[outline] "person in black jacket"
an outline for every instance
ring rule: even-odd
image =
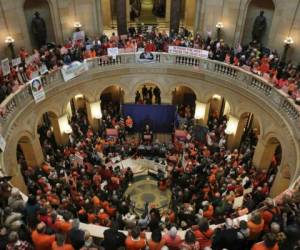
[[[125,241],[126,237],[125,234],[122,233],[118,231],[118,225],[116,222],[112,222],[112,224],[111,228],[104,231],[104,241],[103,239],[102,246],[103,246],[105,250],[116,250],[120,248],[125,246]]]

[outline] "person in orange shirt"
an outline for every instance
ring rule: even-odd
[[[202,202],[203,206],[203,217],[208,218],[206,219],[211,219],[213,217],[214,213],[214,209],[212,205],[211,204],[210,205],[208,201],[204,201]]]
[[[36,250],[50,250],[52,249],[52,245],[55,240],[55,235],[49,235],[45,233],[46,229],[46,224],[42,222],[37,225],[36,230],[33,231],[31,237]]]
[[[200,249],[204,249],[206,247],[210,247],[212,243],[212,241],[211,239],[213,235],[214,231],[210,228],[209,227],[208,221],[204,218],[199,220],[198,228],[194,230],[194,233],[196,238],[199,243],[200,247]]]
[[[269,231],[269,227],[274,215],[276,215],[280,213],[280,212],[279,208],[275,207],[274,202],[272,198],[267,198],[265,201],[267,208],[261,212],[261,215],[264,221],[264,231]]]
[[[105,209],[100,209],[98,216],[99,220],[101,225],[104,225],[105,224],[108,219],[109,221],[109,215],[103,210]]]
[[[140,228],[136,226],[130,231],[132,232],[128,232],[128,235],[125,241],[125,245],[127,250],[138,250],[145,249],[146,245],[146,243],[145,234],[140,232]]]
[[[95,207],[100,207],[101,205],[101,201],[95,194],[92,199],[92,202]]]
[[[261,234],[264,228],[264,221],[259,213],[253,213],[250,219],[247,223],[248,227],[250,231],[249,239],[252,240],[256,240]]]
[[[57,219],[54,224],[54,226],[58,232],[64,233],[68,233],[72,228],[72,226],[70,222],[69,221],[71,218],[71,214],[69,212],[65,212],[63,215],[63,219]]]
[[[165,241],[162,237],[161,230],[159,229],[157,229],[153,231],[151,235],[151,239],[149,240],[147,240],[147,245],[148,243],[149,250],[161,250],[161,248],[165,245]]]
[[[74,249],[71,244],[66,244],[65,241],[66,240],[64,235],[62,234],[57,234],[56,237],[56,242],[55,240],[52,244],[52,250],[74,250]]]
[[[279,248],[278,244],[276,240],[276,236],[275,235],[271,233],[267,233],[264,237],[264,240],[253,245],[251,249],[252,250],[279,250]]]

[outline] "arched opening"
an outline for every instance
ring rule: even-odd
[[[223,117],[229,114],[230,112],[230,105],[227,100],[223,97],[217,94],[216,94],[212,96],[209,101],[210,106],[209,110],[208,125],[211,126],[214,120],[215,120],[219,121],[223,119]]]
[[[159,87],[155,84],[153,83],[145,83],[143,84],[138,86],[137,90],[136,88],[135,99],[135,103],[138,104],[161,104],[161,91]]]
[[[84,134],[88,131],[89,127],[89,124],[87,114],[87,101],[86,97],[82,94],[78,94],[71,98],[67,105],[66,112],[69,124],[71,125],[73,133],[77,135]]]
[[[52,20],[49,4],[47,0],[26,0],[24,4],[24,11],[27,25],[30,36],[31,42],[33,48],[38,48],[48,42],[54,42],[55,40],[54,30]],[[36,13],[39,13],[39,20],[36,16]],[[43,20],[45,25],[43,27]]]
[[[110,114],[117,114],[120,112],[121,106],[124,102],[124,91],[120,86],[116,85],[113,85],[108,87],[103,90],[100,96],[101,106],[102,113],[103,115]]]
[[[268,43],[269,35],[272,23],[275,6],[272,0],[263,0],[265,1],[257,0],[251,0],[247,10],[246,21],[245,19],[243,38],[241,43],[245,45],[253,41],[253,35],[256,36],[261,37],[261,41],[257,41],[262,43],[265,47]],[[257,33],[253,34],[253,29],[255,22],[256,19],[257,21],[256,32]],[[263,15],[264,17],[265,18],[259,17],[261,11],[265,12],[264,13]],[[255,39],[258,40],[260,39]]]
[[[45,156],[48,154],[53,152],[57,147],[57,143],[54,130],[59,128],[55,127],[55,129],[52,124],[53,123],[58,120],[58,117],[52,112],[45,112],[40,118],[39,123],[38,121],[37,131],[39,136],[39,140],[42,147],[43,152]]]
[[[240,117],[238,126],[237,131],[237,136],[239,140],[239,148],[241,152],[245,152],[247,148],[248,149],[252,149],[251,150],[257,145],[258,137],[260,134],[260,126],[258,121],[254,114],[250,112],[244,112]]]
[[[194,91],[188,87],[184,86],[176,86],[172,93],[172,104],[176,106],[177,108],[177,114],[180,116],[177,118],[183,118],[188,120],[188,121],[192,119],[194,117],[196,104],[196,95]],[[179,128],[181,127],[180,124],[182,122],[179,122]],[[185,124],[186,122],[182,123]]]
[[[132,22],[139,23],[143,23],[147,25],[157,25],[160,20],[158,19],[164,18],[166,13],[166,0],[130,0],[130,21]]]
[[[27,183],[28,179],[28,170],[31,168],[39,167],[43,160],[43,156],[38,153],[42,154],[41,150],[40,145],[34,145],[34,142],[28,136],[24,135],[18,141],[16,151],[17,162],[23,176],[25,183]]]
[[[186,0],[181,2],[182,6],[181,7],[181,14],[180,19],[181,17],[182,26],[186,28],[187,30],[192,31],[194,28],[194,22],[195,18],[196,0]]]

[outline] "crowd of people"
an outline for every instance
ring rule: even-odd
[[[103,119],[99,131],[94,131],[88,124],[85,111],[78,109],[71,119],[72,132],[69,137],[69,142],[66,146],[57,145],[49,126],[39,129],[41,142],[46,161],[39,167],[29,167],[20,152],[19,160],[28,191],[28,199],[25,203],[17,189],[11,188],[5,180],[1,180],[1,241],[0,249],[105,249],[109,250],[120,249],[136,250],[141,249],[160,250],[168,250],[228,249],[232,250],[247,249],[260,250],[299,249],[300,222],[299,203],[294,199],[286,199],[276,206],[272,199],[268,197],[275,173],[272,169],[277,168],[274,162],[270,167],[271,171],[263,171],[255,169],[252,164],[253,147],[247,147],[231,151],[226,148],[226,116],[210,117],[206,141],[199,141],[194,135],[195,126],[192,117],[187,114],[191,111],[189,107],[182,108],[179,115],[183,120],[181,126],[188,134],[184,139],[176,137],[166,145],[156,140],[152,142],[167,149],[163,157],[167,163],[164,175],[158,179],[158,186],[169,188],[172,193],[171,203],[168,209],[162,210],[145,203],[145,211],[141,214],[135,214],[134,201],[124,195],[126,188],[135,180],[131,168],[122,168],[118,161],[114,162],[115,158],[123,159],[144,157],[137,148],[145,142],[130,135],[130,124],[135,123],[120,115],[119,108],[109,105],[103,109]],[[80,229],[80,222],[108,227],[104,232],[102,240],[95,240],[88,231]],[[111,137],[106,134],[106,128],[117,128],[121,133],[116,137]],[[234,207],[235,198],[244,195],[243,205]],[[237,221],[232,219],[250,213],[250,218]],[[146,232],[151,232],[151,237],[146,239]],[[185,230],[185,236],[180,234],[178,230]],[[129,235],[117,230],[127,230]],[[216,228],[212,224],[221,225]]]
[[[210,117],[205,140],[199,140],[194,133],[196,128],[190,106],[182,107],[178,115],[178,128],[185,130],[187,134],[185,138],[175,138],[166,144],[155,140],[150,142],[167,149],[163,157],[166,162],[165,175],[157,180],[158,186],[169,188],[172,193],[171,203],[168,209],[161,210],[149,204],[145,204],[145,211],[140,215],[134,213],[134,201],[123,195],[126,189],[135,179],[131,168],[122,168],[118,161],[123,159],[144,157],[137,148],[145,142],[131,135],[134,122],[130,117],[123,117],[118,107],[110,105],[103,108],[103,116],[99,130],[95,131],[90,127],[84,110],[77,110],[70,119],[72,130],[67,145],[57,145],[49,124],[42,125],[39,129],[41,143],[46,161],[40,166],[32,167],[28,166],[20,150],[18,159],[28,191],[28,200],[24,201],[18,190],[11,187],[5,178],[0,180],[0,250],[21,249],[53,250],[68,249],[98,249],[113,250],[118,249],[137,250],[141,249],[160,250],[219,250],[223,249],[234,250],[246,249],[259,250],[300,250],[300,225],[299,196],[285,197],[277,204],[268,196],[275,177],[277,164],[275,158],[268,171],[256,169],[251,163],[254,149],[252,144],[233,150],[227,150],[225,132],[227,121],[227,116]],[[207,49],[211,59],[223,61],[240,66],[246,65],[251,67],[252,72],[260,74],[267,73],[274,86],[282,88],[287,87],[290,95],[296,98],[299,79],[299,69],[289,64],[281,63],[277,53],[261,50],[260,45],[254,42],[244,48],[235,50],[226,45],[221,41],[212,41],[210,37],[204,39],[198,34],[192,39],[181,31],[177,34],[171,34],[152,32],[142,36],[131,29],[128,38],[123,40],[114,34],[109,38],[104,35],[93,41],[87,38],[74,44],[70,39],[64,46],[53,45],[35,51],[33,60],[29,63],[26,59],[29,55],[24,48],[20,50],[21,65],[13,67],[10,75],[1,78],[2,99],[17,86],[27,81],[38,67],[43,64],[50,70],[76,60],[105,55],[107,47],[134,48],[144,47],[148,51],[166,51],[169,44]],[[142,93],[137,93],[136,103],[151,103],[154,94],[156,103],[160,104],[160,91],[143,86]],[[101,240],[93,238],[90,232],[80,228],[80,222],[108,227],[104,232]],[[106,133],[108,128],[118,129],[118,134],[111,136]],[[233,220],[235,218],[250,213],[249,219]],[[244,196],[242,204],[235,205],[236,198]],[[118,230],[128,230],[127,235]],[[151,237],[146,238],[146,232],[150,233]],[[184,236],[179,233],[185,229]],[[92,45],[86,50],[86,44]]]
[[[264,47],[255,41],[251,42],[249,45],[232,47],[225,43],[222,39],[218,40],[213,40],[210,34],[203,36],[198,33],[193,36],[191,32],[182,27],[178,33],[172,32],[168,35],[165,31],[160,32],[156,29],[151,32],[130,27],[127,36],[119,36],[114,33],[109,37],[104,34],[96,38],[86,37],[81,40],[72,40],[71,38],[62,45],[48,44],[30,54],[25,48],[21,48],[19,52],[19,56],[21,60],[20,64],[11,65],[11,73],[4,76],[2,71],[0,71],[0,101],[2,102],[6,96],[15,91],[22,85],[34,77],[75,61],[83,61],[84,59],[102,56],[107,56],[107,48],[116,47],[122,49],[126,52],[133,52],[142,48],[147,52],[168,52],[168,46],[172,45],[202,49],[209,51],[209,59],[216,60],[241,67],[265,78],[275,87],[283,90],[298,103],[299,99],[300,67],[289,62],[286,63],[282,61],[278,53]],[[141,97],[137,100],[143,100]]]

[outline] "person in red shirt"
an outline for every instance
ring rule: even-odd
[[[146,245],[146,243],[145,234],[140,232],[140,228],[138,227],[134,227],[131,232],[128,232],[128,235],[125,241],[125,245],[127,250],[140,250],[145,249]]]
[[[252,250],[279,250],[279,247],[276,240],[276,236],[275,235],[271,233],[267,233],[264,237],[264,240],[253,245],[251,249]]]

